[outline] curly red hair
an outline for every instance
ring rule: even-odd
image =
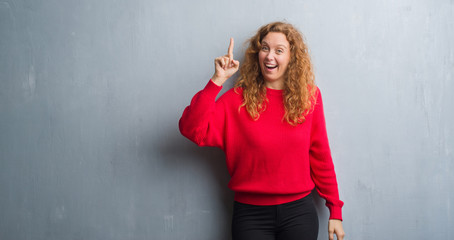
[[[286,37],[290,45],[291,57],[285,76],[284,87],[284,101],[285,113],[283,117],[289,124],[295,126],[304,122],[307,114],[311,111],[312,107],[315,103],[316,97],[315,95],[316,91],[313,69],[307,47],[303,40],[302,34],[294,27],[291,24],[282,22],[273,22],[261,27],[255,35],[249,39],[249,45],[245,53],[245,60],[240,69],[240,76],[235,85],[235,90],[242,87],[243,93],[243,103],[240,107],[245,107],[252,119],[257,120],[262,112],[266,110],[266,89],[264,80],[259,65],[258,54],[261,48],[262,39],[270,32],[276,32],[283,33]]]

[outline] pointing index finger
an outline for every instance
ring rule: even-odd
[[[230,38],[230,42],[228,50],[228,55],[230,59],[233,59],[233,53],[234,43],[234,39],[232,38]]]

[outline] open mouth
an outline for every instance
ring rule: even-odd
[[[276,66],[278,65],[265,64],[265,66],[268,70],[272,70],[278,67]]]

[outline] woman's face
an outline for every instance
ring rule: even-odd
[[[284,85],[284,79],[287,68],[290,61],[291,54],[290,53],[290,45],[286,37],[283,33],[277,32],[269,32],[262,40],[261,44],[261,48],[259,52],[259,62],[262,74],[264,78],[266,87],[274,89],[283,89]]]

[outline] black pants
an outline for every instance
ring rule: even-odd
[[[311,194],[301,199],[284,204],[269,206],[259,206],[240,203],[235,201],[234,205],[232,223],[232,234],[233,240],[316,240],[318,235],[318,230],[319,226],[317,213],[313,202],[312,195]]]

